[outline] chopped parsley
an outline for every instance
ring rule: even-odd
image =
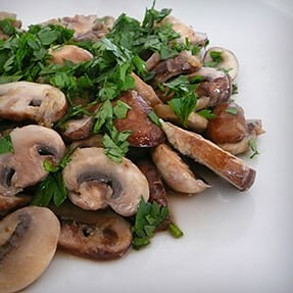
[[[235,95],[239,93],[238,90],[238,85],[235,83],[233,83],[232,86],[232,95]]]
[[[156,125],[159,127],[161,127],[161,123],[158,116],[157,115],[152,109],[148,114],[148,118]]]
[[[212,114],[212,110],[208,109],[205,109],[198,111],[197,114],[201,115],[201,116],[206,118],[208,119],[212,119],[216,118],[216,116],[213,112]]]
[[[255,138],[251,138],[248,142],[248,144],[251,150],[252,154],[250,156],[251,159],[260,154],[260,153],[257,148],[256,138],[255,140]]]
[[[10,135],[6,135],[8,136],[1,137],[0,140],[0,154],[8,153],[12,153],[13,151],[13,147]]]
[[[238,111],[237,107],[229,107],[225,109],[225,113],[226,112],[233,115],[237,115]]]
[[[209,67],[216,67],[221,63],[223,62],[222,52],[218,51],[211,51],[208,53],[211,58],[212,61],[206,62],[205,62],[204,66]]]

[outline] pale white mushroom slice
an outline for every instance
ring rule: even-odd
[[[207,50],[204,57],[204,64],[206,63],[213,62],[212,54],[215,52],[219,54],[222,61],[218,63],[215,67],[215,68],[220,69],[227,71],[232,80],[232,81],[236,78],[239,68],[239,63],[237,58],[234,53],[227,49],[220,47],[212,47]]]
[[[32,283],[43,274],[50,263],[56,251],[60,230],[60,225],[58,220],[54,213],[47,208],[35,207],[25,207],[5,217],[0,223],[0,292],[10,293],[18,291],[23,289]]]
[[[93,59],[93,55],[88,51],[80,47],[73,45],[64,45],[62,46],[57,46],[59,47],[49,49],[49,53],[52,57],[51,61],[56,64],[61,65],[62,65],[66,62],[64,61],[69,61],[75,64],[76,64]]]
[[[67,109],[67,103],[65,95],[58,89],[50,85],[33,83],[31,82],[21,81],[19,82],[14,82],[0,85],[0,117],[11,120],[18,121],[29,120],[34,121],[41,125],[48,127],[52,127],[53,123],[60,119],[65,113]]]
[[[123,216],[130,216],[135,214],[139,202],[142,196],[146,202],[149,197],[149,188],[147,180],[141,172],[130,160],[123,158],[121,163],[117,163],[107,157],[103,148],[96,148],[87,148],[77,149],[73,154],[70,161],[63,171],[63,177],[65,185],[69,192],[69,199],[75,204],[83,209],[92,210],[97,210],[109,205],[114,211]]]
[[[197,162],[204,165],[229,182],[234,186],[241,191],[249,189],[253,183],[255,178],[256,172],[245,164],[244,161],[225,151],[210,141],[205,139],[200,135],[180,128],[168,122],[161,120],[162,126],[169,142],[181,153],[192,158]]]
[[[45,160],[49,160],[54,164],[58,164],[64,155],[65,151],[65,146],[59,134],[55,131],[51,129],[36,125],[30,125],[14,129],[10,134],[13,147],[13,153],[8,153],[0,155],[0,172],[1,176],[0,183],[0,194],[7,196],[12,196],[18,193],[24,188],[34,185],[45,178],[48,174],[43,165]]]
[[[190,195],[202,192],[209,187],[203,180],[197,179],[186,163],[184,162],[178,154],[165,144],[159,144],[152,153],[152,159],[159,171],[167,185],[176,191]]]

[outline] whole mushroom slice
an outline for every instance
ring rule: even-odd
[[[153,107],[158,104],[162,104],[162,102],[155,92],[153,88],[149,85],[144,82],[141,78],[134,73],[132,73],[131,76],[133,77],[135,81],[135,85],[134,90],[152,107]]]
[[[0,223],[0,291],[7,293],[15,292],[23,289],[35,281],[41,275],[42,275],[50,263],[56,251],[60,230],[60,225],[58,220],[54,213],[47,208],[35,207],[24,207],[5,217]]]
[[[58,245],[59,247],[79,256],[97,260],[107,260],[122,257],[128,250],[132,242],[132,233],[130,224],[120,216],[108,209],[96,211],[86,211],[68,203],[63,205],[59,208],[54,210],[61,222],[61,230]]]
[[[198,77],[203,78],[199,85],[197,89],[197,93],[201,99],[203,97],[207,97],[210,99],[206,106],[214,106],[222,102],[227,102],[230,97],[232,93],[232,88],[231,81],[230,77],[223,72],[211,67],[203,67],[196,72],[189,75],[190,78]]]
[[[11,120],[18,121],[29,120],[34,121],[41,125],[48,127],[52,127],[53,123],[60,119],[65,113],[67,109],[67,103],[65,95],[58,89],[50,85],[33,83],[31,82],[21,81],[19,82],[14,82],[0,85],[0,117]]]
[[[161,83],[165,82],[173,77],[177,76],[181,74],[190,74],[197,71],[201,68],[202,65],[200,59],[196,56],[191,55],[190,53],[186,51],[182,51],[178,56],[159,62],[152,70],[155,74],[154,82]]]
[[[188,128],[196,132],[202,132],[206,129],[208,124],[208,120],[204,117],[195,112],[194,112],[189,115],[188,120],[188,125],[187,123]],[[179,125],[180,121],[179,119],[176,115],[172,110],[169,105],[165,104],[159,104],[155,106],[154,105],[154,110],[159,117],[165,120],[172,122]]]
[[[171,25],[173,30],[179,34],[180,34],[180,38],[179,38],[178,42],[183,43],[185,43],[187,38],[191,44],[196,44],[199,46],[203,46],[207,43],[208,39],[206,34],[199,33],[194,31],[193,28],[185,24],[180,20],[172,16],[168,16],[162,20],[158,25],[162,25],[169,24]]]
[[[167,185],[176,191],[186,194],[191,195],[199,193],[203,191],[209,187],[206,183],[199,179],[197,179],[186,163],[182,160],[180,156],[168,146],[166,144],[162,144],[157,146],[152,153],[152,159],[159,171]]]
[[[65,61],[69,61],[75,64],[76,64],[93,59],[93,55],[88,51],[84,49],[74,45],[63,45],[63,46],[49,49],[49,53],[52,57],[51,61],[56,64],[60,65],[64,65]]]
[[[249,189],[254,182],[256,171],[244,164],[244,161],[225,151],[210,141],[205,139],[200,135],[180,128],[168,122],[161,121],[163,129],[169,142],[181,153],[192,158],[200,164],[204,165],[229,182],[234,186],[241,191]]]
[[[215,54],[219,55],[222,60],[222,61],[218,63],[215,67],[215,68],[227,71],[232,80],[232,82],[236,78],[239,68],[239,63],[234,53],[227,49],[219,47],[212,47],[206,51],[203,61],[204,61],[204,64],[208,64],[213,61],[213,54]]]
[[[44,169],[43,164],[46,159],[57,165],[65,154],[65,146],[59,134],[55,131],[51,129],[36,125],[29,125],[21,128],[14,129],[10,134],[13,147],[13,154],[4,154],[0,156],[0,160],[2,163],[0,166],[0,172],[1,176],[0,183],[0,194],[8,196],[14,195],[21,191],[24,188],[34,185],[45,178],[49,173]]]
[[[149,119],[148,114],[153,110],[147,103],[137,92],[132,90],[125,92],[121,95],[120,94],[119,100],[125,103],[130,107],[125,118],[117,119],[113,122],[118,131],[131,130],[132,132],[128,139],[131,146],[138,147],[152,147],[158,145],[164,141],[164,134],[162,130]]]
[[[97,210],[103,208],[108,205],[117,213],[123,216],[130,216],[136,213],[137,207],[142,196],[147,201],[149,197],[149,188],[147,180],[141,172],[130,160],[123,158],[121,163],[117,163],[106,157],[104,148],[82,148],[75,151],[72,156],[71,160],[63,170],[63,177],[65,185],[69,192],[69,199],[76,205],[83,209],[92,210]]]

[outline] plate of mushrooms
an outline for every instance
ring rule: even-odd
[[[47,3],[31,0],[21,3],[3,0],[1,4],[0,21],[0,293],[25,292],[78,292],[82,290],[108,292],[160,292],[289,292],[292,287],[289,276],[293,260],[288,254],[293,238],[288,236],[288,223],[292,218],[288,173],[279,174],[291,159],[289,149],[291,137],[280,135],[279,126],[289,122],[291,101],[286,79],[274,73],[282,71],[289,77],[292,60],[272,59],[275,35],[283,57],[293,44],[285,35],[293,21],[293,10],[288,1],[261,1],[240,3],[198,0],[181,3],[173,1],[127,1],[122,3],[85,0],[82,4],[75,1],[51,1]],[[279,89],[278,98],[272,88],[273,81]]]

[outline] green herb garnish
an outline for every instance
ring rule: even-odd
[[[152,109],[148,114],[148,118],[156,125],[159,127],[161,127],[161,123],[158,116],[157,115]]]
[[[238,111],[239,110],[235,107],[229,107],[225,109],[225,113],[226,112],[233,115],[237,115]]]
[[[206,118],[208,119],[212,119],[216,118],[216,116],[213,112],[212,114],[212,110],[208,109],[205,109],[198,111],[197,114],[201,115],[201,116]]]
[[[223,62],[222,52],[216,51],[211,51],[210,50],[209,55],[210,56],[212,60],[213,61],[205,62],[204,66],[209,67],[216,67],[221,63]]]
[[[0,139],[0,154],[7,153],[12,153],[13,151],[13,147],[11,139],[11,137],[12,136],[9,135],[5,136],[1,138]]]
[[[260,153],[257,148],[257,143],[255,138],[251,138],[248,142],[248,144],[252,152],[252,154],[250,156],[251,159],[260,154]]]

